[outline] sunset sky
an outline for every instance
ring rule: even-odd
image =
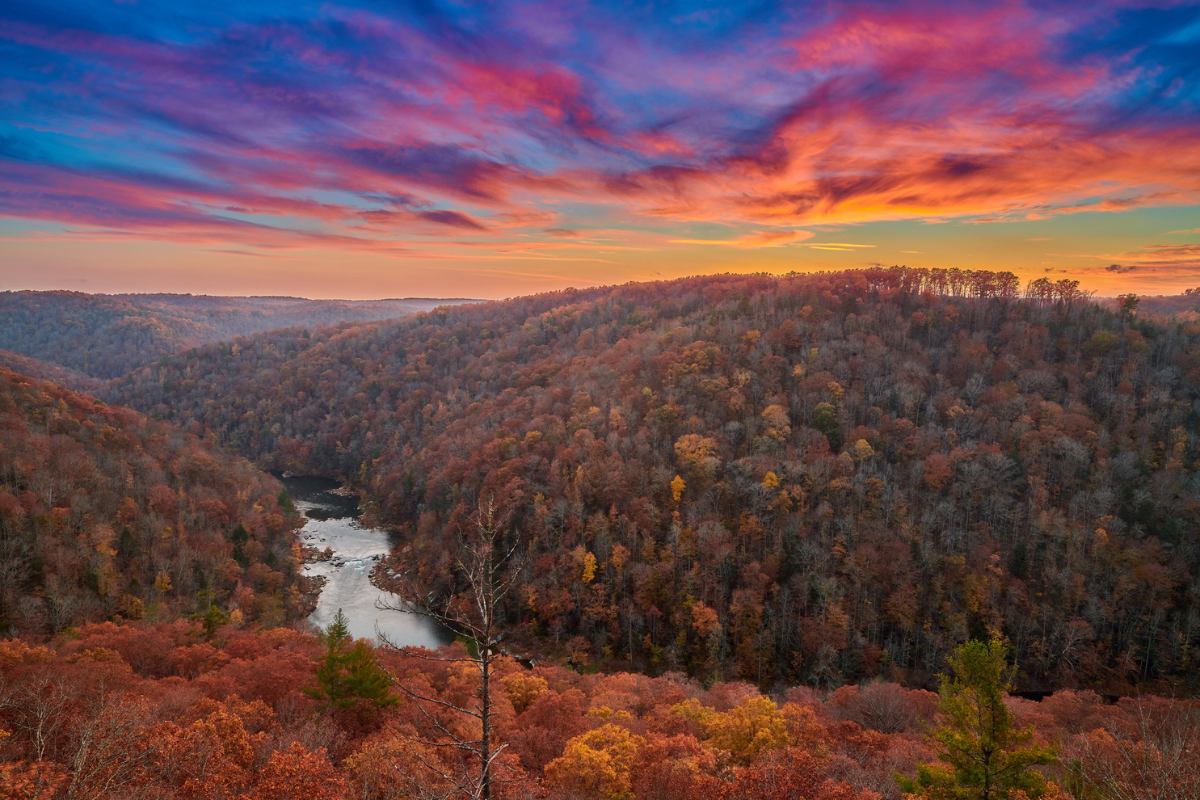
[[[1100,294],[1177,292],[1200,284],[1200,5],[1146,2],[657,4],[411,2],[6,2],[0,18],[0,289],[70,289],[92,292],[160,291],[357,298],[410,296],[503,297],[561,288],[722,272],[830,270],[882,264],[1010,270],[1023,277],[1073,277]]]

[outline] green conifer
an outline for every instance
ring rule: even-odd
[[[931,800],[1007,800],[1021,792],[1031,800],[1043,797],[1049,789],[1045,778],[1030,767],[1057,763],[1054,750],[1033,743],[1034,727],[1015,728],[1013,714],[1004,703],[1005,693],[1012,688],[1015,669],[1008,664],[1008,647],[996,638],[988,642],[971,641],[959,647],[948,661],[954,677],[942,676],[940,708],[946,723],[931,736],[941,764],[920,765],[916,780],[898,776],[904,793]]]
[[[307,695],[322,701],[326,708],[349,709],[361,704],[377,708],[399,705],[399,698],[390,692],[390,679],[376,660],[373,648],[365,641],[354,642],[349,632],[348,619],[340,608],[333,621],[319,636],[326,649],[321,663],[317,669],[318,686],[306,689]]]

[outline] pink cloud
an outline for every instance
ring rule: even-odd
[[[748,23],[692,48],[623,27],[601,28],[579,7],[539,4],[506,26],[476,33],[442,19],[424,26],[410,17],[332,7],[306,22],[243,20],[163,41],[18,21],[6,24],[4,37],[62,69],[51,78],[10,74],[5,91],[37,108],[17,121],[23,152],[0,163],[6,185],[0,215],[57,222],[111,236],[259,246],[434,251],[441,245],[395,241],[478,237],[470,246],[517,248],[499,241],[524,227],[531,240],[563,242],[562,231],[598,227],[596,216],[621,215],[627,228],[668,228],[661,240],[751,249],[799,243],[813,234],[790,228],[903,219],[1005,221],[1200,202],[1200,144],[1193,112],[1125,114],[1120,106],[1167,67],[1142,64],[1139,46],[1068,53],[1082,26],[1113,13],[1110,6],[1052,13],[1017,3],[965,5],[907,3],[804,9],[767,26]],[[726,240],[682,238],[678,222],[769,228]],[[720,14],[673,20],[672,25],[716,26]]]

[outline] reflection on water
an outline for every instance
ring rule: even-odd
[[[338,609],[342,609],[348,618],[351,633],[354,637],[373,639],[378,629],[397,645],[435,648],[454,641],[454,632],[424,617],[414,614],[376,609],[376,600],[381,598],[394,605],[401,605],[398,597],[378,589],[369,582],[370,571],[389,551],[389,532],[360,526],[358,504],[353,496],[337,494],[338,483],[324,478],[294,476],[280,478],[308,520],[299,533],[302,543],[320,550],[331,549],[334,556],[329,560],[303,565],[304,574],[325,577],[327,581],[321,591],[316,610],[308,619],[322,628],[331,623]]]

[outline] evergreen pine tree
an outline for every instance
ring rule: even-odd
[[[898,776],[905,794],[932,800],[1001,800],[1021,796],[1035,800],[1046,795],[1049,787],[1043,776],[1030,767],[1057,763],[1054,750],[1032,743],[1034,727],[1015,728],[1013,715],[1004,703],[1005,693],[1012,688],[1015,669],[1008,664],[1008,647],[997,638],[988,642],[970,641],[959,647],[948,661],[954,677],[943,676],[940,695],[945,724],[932,735],[933,742],[942,764],[921,765],[916,780]]]
[[[323,701],[325,708],[349,709],[361,704],[376,708],[399,705],[399,698],[390,692],[390,678],[376,661],[373,649],[366,641],[354,641],[349,631],[348,619],[340,608],[333,621],[319,636],[326,652],[317,670],[318,686],[305,690],[309,696]]]

